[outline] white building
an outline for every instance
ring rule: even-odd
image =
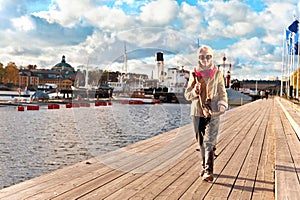
[[[189,77],[189,71],[183,69],[183,66],[180,70],[180,67],[171,67],[169,68],[168,68],[166,77],[164,81],[164,86],[168,88],[168,92],[179,93],[183,93]]]

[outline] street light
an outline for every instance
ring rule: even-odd
[[[225,64],[226,58],[224,53],[223,62],[223,75],[225,78]]]

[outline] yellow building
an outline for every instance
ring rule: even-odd
[[[21,88],[25,88],[29,86],[36,87],[38,84],[39,86],[39,77],[35,76],[33,76],[31,72],[29,70],[27,71],[21,71],[19,74],[19,79],[18,77],[19,83],[19,87]]]
[[[69,79],[69,77],[63,72],[51,70],[36,70],[32,71],[35,76],[39,77],[39,83],[38,85],[52,84],[56,84],[60,90],[70,90],[73,83],[73,81]]]
[[[296,90],[298,89],[298,95],[300,91],[300,68],[299,68],[295,70],[291,77],[291,81],[290,85],[293,86],[293,89]],[[298,88],[297,86],[298,83]],[[297,96],[297,93],[296,94]]]
[[[48,84],[53,84],[57,85],[58,89],[63,90],[71,90],[71,86],[74,84],[75,76],[76,78],[76,73],[74,69],[70,64],[66,63],[65,56],[62,56],[62,58],[61,62],[56,64],[51,70],[43,69],[34,69],[28,70],[30,69],[20,70],[19,73],[19,87],[23,88],[27,87],[29,89],[33,89],[38,87],[36,86],[42,86]]]

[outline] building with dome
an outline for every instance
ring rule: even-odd
[[[23,88],[27,88],[33,90],[35,90],[40,87],[51,84],[52,85],[57,85],[58,90],[71,90],[71,86],[75,84],[74,83],[76,76],[76,72],[72,66],[66,62],[65,56],[63,54],[61,62],[56,64],[55,66],[50,69],[52,70],[46,69],[23,69],[19,71],[19,87]]]
[[[62,71],[66,72],[68,71],[74,73],[75,73],[75,69],[69,64],[66,62],[66,58],[63,54],[61,62],[56,64],[55,66],[51,68],[51,70],[58,71]]]

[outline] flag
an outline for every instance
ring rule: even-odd
[[[286,30],[286,38],[288,49],[288,53],[290,54],[294,53],[292,51],[294,46],[294,51],[295,53],[293,54],[298,55],[298,41],[299,33],[294,33],[288,30]]]
[[[286,37],[288,48],[288,53],[291,54],[298,55],[298,45],[299,29],[298,31],[299,21],[297,20],[295,20],[291,25],[290,24],[286,30]],[[294,50],[294,54],[293,52]]]
[[[297,20],[295,20],[288,28],[289,31],[296,33],[298,32],[298,27],[299,21]]]

